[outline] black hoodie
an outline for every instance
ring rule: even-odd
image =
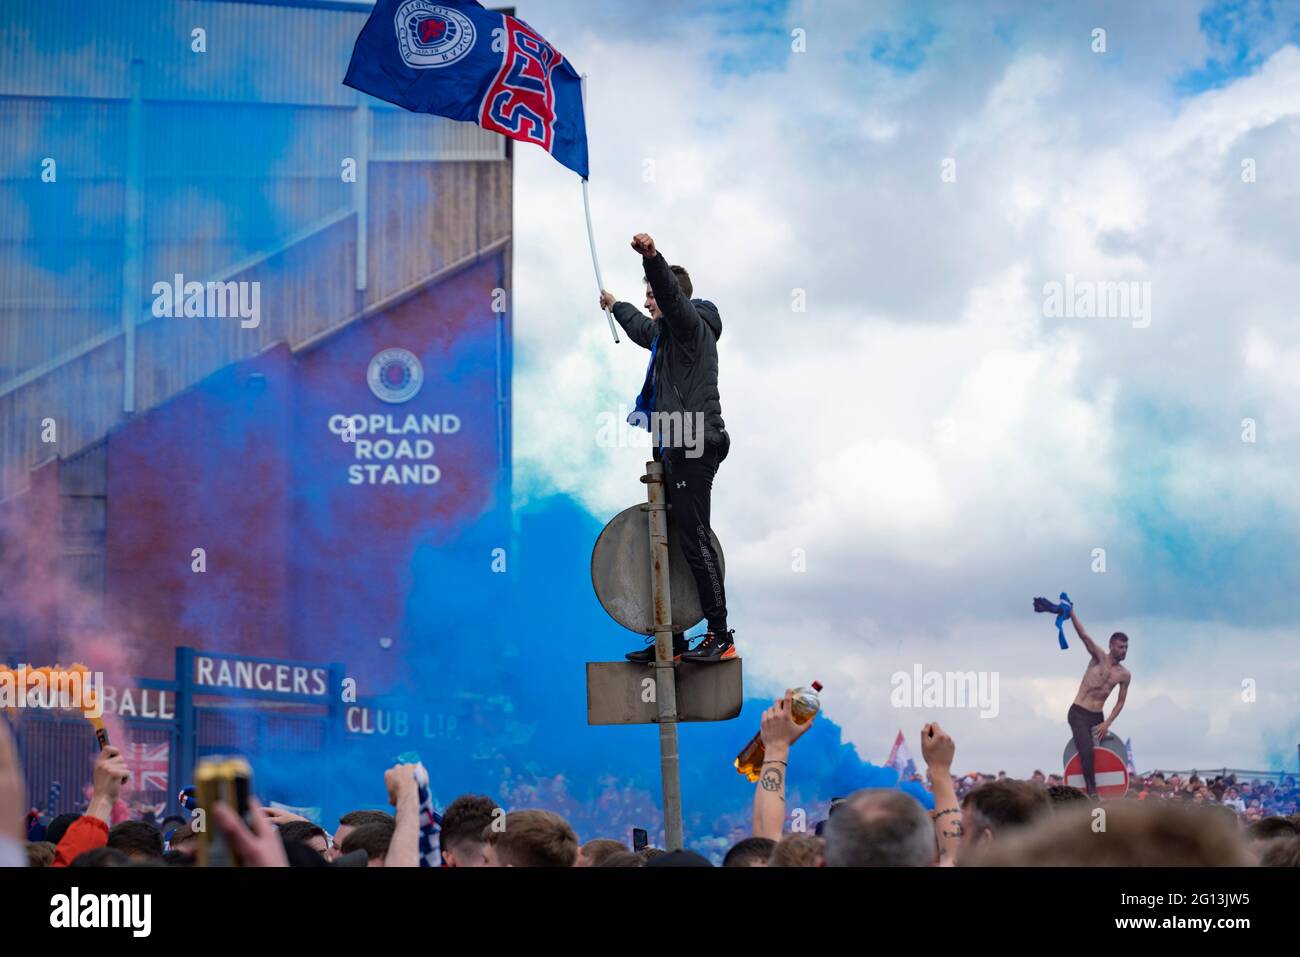
[[[658,253],[644,261],[645,273],[663,317],[657,321],[646,316],[629,302],[616,302],[612,314],[635,343],[649,350],[657,334],[661,336],[655,359],[657,383],[655,412],[663,414],[684,413],[685,428],[665,429],[664,442],[665,446],[698,446],[699,438],[695,430],[696,414],[702,414],[705,445],[717,453],[720,462],[729,451],[729,440],[722,417],[718,385],[719,367],[716,343],[721,334],[721,320],[717,307],[708,300],[687,299],[663,256]]]

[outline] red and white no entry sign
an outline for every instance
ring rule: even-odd
[[[1108,734],[1094,750],[1095,762],[1095,777],[1098,793],[1105,798],[1123,797],[1127,793],[1129,782],[1125,744],[1116,735]],[[1072,740],[1067,745],[1064,756],[1066,785],[1087,791],[1083,774],[1082,763]]]

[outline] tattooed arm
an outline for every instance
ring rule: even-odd
[[[784,829],[787,764],[791,745],[811,727],[813,721],[800,725],[794,722],[792,715],[792,690],[787,689],[785,696],[764,712],[760,731],[765,749],[765,756],[755,794],[753,828],[753,836],[779,840]]]
[[[785,781],[788,751],[780,751],[776,753],[769,752],[762,767],[760,778],[756,787],[754,807],[753,836],[779,841],[783,830],[785,814]]]
[[[935,805],[932,815],[939,855],[939,866],[951,866],[955,861],[956,853],[962,837],[961,813],[951,772],[951,765],[955,752],[955,742],[936,722],[923,726],[921,733],[921,751],[930,774]]]

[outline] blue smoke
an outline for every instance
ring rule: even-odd
[[[626,837],[632,825],[658,833],[661,819],[657,729],[587,726],[584,662],[617,659],[641,641],[609,620],[592,593],[587,563],[601,525],[582,508],[562,496],[536,501],[520,512],[475,513],[488,494],[474,483],[495,469],[497,329],[479,315],[501,278],[486,260],[414,303],[338,332],[297,358],[284,344],[212,374],[116,430],[108,442],[109,578],[103,597],[123,633],[140,634],[141,673],[167,675],[172,642],[223,652],[345,662],[368,708],[367,734],[345,737],[266,707],[260,726],[229,707],[219,723],[220,740],[250,741],[261,798],[321,808],[327,824],[352,808],[384,806],[383,771],[401,754],[415,749],[428,767],[441,805],[466,792],[486,793],[506,807],[548,807],[566,816],[583,837]],[[83,5],[77,30],[67,30],[66,3],[15,5],[18,28],[77,89],[126,88],[125,48],[143,53],[146,91],[142,113],[143,291],[179,272],[192,281],[210,279],[351,208],[356,187],[340,179],[338,143],[352,143],[354,117],[314,91],[308,104],[287,103],[285,90],[309,84],[322,64],[345,64],[360,18],[283,10],[300,28],[293,59],[282,59],[278,36],[241,19],[261,12],[232,5],[229,32],[204,55],[202,69],[168,68],[150,19],[114,16],[117,6]],[[83,339],[119,327],[115,290],[122,279],[123,215],[101,199],[105,182],[126,177],[127,127],[116,114],[60,97],[34,111],[15,96],[10,158],[15,183],[4,212],[33,231],[11,251],[32,289],[18,299],[75,295]],[[380,410],[360,374],[370,356],[396,342],[417,350],[430,373],[421,404],[464,412],[465,429],[438,450],[449,479],[433,499],[421,488],[362,497],[344,483],[350,451],[325,428],[331,414]],[[747,833],[753,787],[732,769],[732,758],[755,731],[766,700],[752,698],[736,721],[681,727],[682,786],[689,840],[698,846]],[[788,802],[815,822],[832,798],[865,786],[893,786],[896,773],[863,762],[832,721],[821,718],[794,748]],[[462,195],[413,163],[375,163],[367,187],[375,197],[371,256],[381,264],[403,208],[460,203]],[[304,273],[322,279],[319,296],[292,309],[329,307],[338,234],[327,232],[250,271],[267,289],[267,323],[288,322],[289,307],[274,315],[269,294]],[[159,319],[141,327],[157,350],[139,359],[142,382],[160,366],[233,332],[231,320]],[[29,180],[45,156],[68,157],[57,186]],[[375,154],[405,127],[382,112],[375,122]],[[195,543],[208,549],[212,573],[191,575],[188,556]],[[393,594],[403,594],[401,627],[389,636]],[[24,657],[39,653],[25,629],[17,640]],[[234,750],[204,738],[200,750]],[[30,593],[10,586],[20,608]],[[102,394],[121,396],[115,377]],[[52,660],[68,647],[38,651]],[[824,699],[834,714],[834,685]],[[346,311],[354,306],[346,275]]]
[[[608,619],[590,587],[590,549],[601,525],[573,501],[559,496],[539,501],[514,516],[515,530],[508,537],[504,519],[491,517],[466,531],[458,542],[419,547],[414,558],[403,641],[403,683],[384,700],[391,709],[408,713],[410,735],[347,740],[335,754],[282,752],[267,756],[258,768],[262,796],[292,804],[323,805],[327,823],[346,810],[382,804],[382,772],[399,752],[415,749],[429,769],[441,805],[462,793],[485,793],[506,807],[544,807],[565,815],[584,840],[602,836],[626,840],[633,825],[659,835],[662,822],[657,729],[653,726],[591,727],[586,724],[585,661],[616,660],[642,640]],[[756,730],[767,699],[750,698],[736,720],[680,726],[682,788],[688,844],[717,848],[748,834],[754,787],[734,770],[731,760]],[[869,786],[894,787],[897,773],[862,761],[834,722],[822,716],[793,749],[789,779],[788,809],[804,808],[809,828],[824,815],[830,799]],[[509,539],[504,571],[492,569],[493,549]],[[907,788],[929,808],[931,797],[914,784]],[[823,694],[825,706],[834,711],[834,687]],[[418,732],[427,714],[432,735]]]

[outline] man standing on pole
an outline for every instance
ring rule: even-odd
[[[735,658],[734,631],[728,629],[723,574],[711,543],[710,517],[712,484],[720,464],[729,452],[730,440],[722,420],[718,382],[719,363],[716,344],[722,332],[718,308],[708,300],[692,299],[692,283],[685,267],[668,265],[649,235],[641,232],[632,239],[632,248],[643,257],[646,286],[645,313],[601,290],[601,309],[610,309],[631,340],[650,351],[650,359],[643,385],[628,422],[651,431],[655,460],[663,463],[669,522],[694,577],[708,629],[693,651],[682,633],[674,634],[673,659],[709,663]],[[626,654],[630,661],[653,664],[656,651],[650,638],[649,647]]]

